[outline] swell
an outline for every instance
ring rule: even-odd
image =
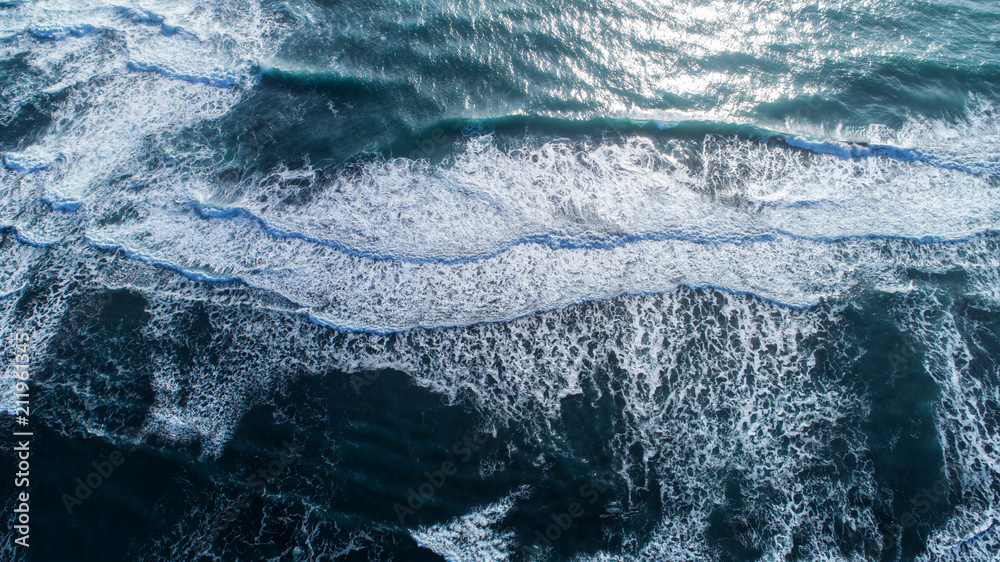
[[[235,285],[266,295],[316,324],[347,332],[383,334],[404,332],[413,329],[438,329],[502,322],[585,303],[611,300],[624,295],[643,296],[671,293],[679,288],[712,289],[735,295],[745,295],[789,309],[809,309],[827,299],[838,299],[859,288],[888,291],[902,290],[921,273],[965,270],[971,275],[981,275],[997,242],[995,234],[960,243],[929,245],[868,241],[835,245],[794,243],[751,245],[746,248],[720,246],[712,250],[695,245],[673,244],[643,245],[625,253],[578,251],[539,252],[521,246],[510,255],[483,263],[431,267],[336,258],[310,252],[298,258],[295,251],[278,250],[259,270],[240,269],[245,250],[236,248],[229,259],[219,254],[202,265],[177,258],[140,252],[118,243],[84,238],[86,244],[106,253],[213,286],[228,287]],[[748,261],[752,255],[761,260],[761,265]],[[636,270],[623,276],[629,267]]]
[[[526,136],[543,141],[559,138],[580,139],[595,139],[634,136],[642,136],[655,139],[700,142],[706,137],[716,136],[746,140],[819,154],[833,155],[843,159],[882,158],[903,162],[917,162],[948,170],[956,170],[973,174],[1000,175],[1000,161],[988,161],[963,164],[924,150],[864,140],[810,137],[797,133],[772,129],[751,122],[700,120],[665,121],[660,119],[639,119],[604,117],[580,119],[535,115],[514,115],[477,119],[445,119],[415,131],[410,136],[396,140],[396,151],[392,147],[382,148],[382,155],[405,155],[397,147],[409,145],[419,148],[420,141],[432,138],[436,131],[449,132],[456,137],[458,132],[465,136],[490,132],[502,137],[516,138]],[[863,136],[864,131],[850,133],[851,138]]]
[[[345,160],[339,159],[339,165],[351,164],[375,156],[383,158],[426,158],[437,163],[455,154],[455,142],[471,136],[492,133],[502,142],[519,143],[526,137],[538,143],[559,139],[582,141],[641,136],[660,141],[682,141],[699,142],[708,136],[735,138],[848,159],[881,158],[904,162],[918,162],[945,169],[977,174],[1000,175],[1000,158],[983,161],[961,162],[919,147],[899,146],[871,139],[864,126],[817,136],[765,126],[757,119],[749,118],[732,120],[637,118],[581,114],[577,117],[531,112],[477,117],[445,117],[399,128],[390,141],[366,149]],[[423,96],[414,86],[406,82],[328,71],[306,71],[264,67],[254,70],[258,83],[266,87],[282,87],[324,89],[334,98],[357,99],[386,96],[411,100]],[[314,161],[327,161],[326,155],[321,152],[307,155]],[[303,154],[288,154],[286,161],[300,160]],[[236,83],[227,78],[214,85],[228,86]],[[815,102],[802,102],[811,111],[815,111]],[[953,119],[960,124],[968,117],[961,115]],[[431,99],[424,99],[423,104],[433,103]],[[206,79],[191,77],[195,82]],[[303,131],[307,136],[316,132]]]

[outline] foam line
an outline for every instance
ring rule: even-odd
[[[143,430],[177,442],[200,441],[207,456],[220,454],[243,412],[267,396],[280,365],[294,364],[308,373],[329,374],[331,368],[354,372],[391,366],[450,399],[468,401],[496,423],[516,423],[543,436],[556,431],[566,396],[578,395],[590,372],[608,367],[613,355],[617,381],[610,389],[627,422],[618,430],[615,462],[631,491],[646,483],[627,479],[629,474],[654,474],[664,492],[662,521],[646,544],[626,546],[626,551],[589,554],[582,561],[700,559],[712,551],[705,538],[709,517],[725,500],[725,482],[735,470],[743,480],[747,502],[738,515],[755,521],[755,535],[740,538],[777,559],[794,552],[810,559],[837,559],[840,527],[854,529],[863,539],[881,545],[871,508],[877,490],[871,468],[863,466],[846,477],[829,471],[829,442],[840,439],[861,463],[865,457],[865,436],[846,432],[842,417],[865,412],[864,400],[830,370],[815,367],[822,358],[846,357],[839,307],[828,303],[795,311],[749,296],[679,290],[664,295],[627,297],[535,314],[514,321],[438,330],[414,330],[393,336],[361,333],[331,334],[294,311],[267,310],[233,290],[213,292],[212,284],[178,281],[177,275],[125,259],[102,260],[96,251],[83,251],[80,261],[96,269],[86,278],[139,292],[148,300],[144,333],[162,344],[143,364],[151,365],[156,399]],[[906,307],[916,324],[908,327],[921,338],[929,338],[936,377],[949,382],[957,366],[963,379],[948,383],[946,397],[960,416],[977,411],[973,398],[991,390],[967,383],[960,359],[964,352],[946,318],[943,327],[927,309]],[[503,520],[475,511],[468,516],[417,531],[424,544],[445,556],[481,547],[479,539],[489,535],[502,554],[516,547],[504,532],[492,536]],[[947,266],[948,259],[996,260],[996,240],[993,236],[948,249],[901,244],[901,249],[874,248],[872,256],[895,255],[901,264]],[[206,315],[211,326],[199,357],[214,357],[180,369],[171,352],[189,339],[190,314]],[[52,261],[59,279],[80,275],[68,258],[57,255]],[[174,391],[179,383],[200,390],[197,401]],[[56,324],[61,309],[38,309]],[[89,412],[71,423],[102,423]],[[947,537],[972,536],[963,524]],[[976,477],[963,480],[973,485],[991,481]],[[630,452],[638,448],[645,452],[640,462]],[[705,413],[727,411],[725,418]],[[678,500],[670,490],[685,490]],[[978,539],[961,548],[977,548]]]
[[[0,300],[5,300],[21,293],[27,286],[27,284],[23,284],[20,286],[5,292],[0,293]]]
[[[129,249],[121,245],[84,236],[83,242],[97,249],[123,254],[131,259],[147,264],[156,266],[167,270],[176,272],[191,280],[210,283],[225,283],[240,282],[251,285],[238,277],[230,277],[215,275],[180,266],[145,254],[141,252]]]
[[[916,162],[928,164],[942,169],[962,171],[967,173],[976,174],[1000,175],[1000,163],[977,163],[967,165],[949,161],[933,154],[928,154],[916,149],[907,149],[889,145],[873,144],[862,144],[851,142],[809,139],[798,136],[788,136],[776,133],[775,137],[789,145],[819,154],[828,154],[836,156],[842,159],[883,157],[904,162]]]
[[[584,238],[565,239],[555,233],[512,240],[494,252],[454,257],[415,257],[362,250],[346,246],[333,239],[315,238],[309,235],[274,226],[263,217],[246,208],[233,206],[219,207],[191,200],[180,203],[207,219],[229,220],[234,219],[250,219],[274,238],[297,240],[330,248],[352,256],[368,259],[418,263],[460,264],[494,258],[518,246],[529,244],[540,244],[552,249],[612,249],[639,242],[681,241],[702,244],[748,244],[774,241],[783,238],[813,242],[833,242],[857,240],[906,240],[925,244],[965,242],[983,234],[994,233],[993,228],[957,237],[888,235],[879,233],[838,236],[803,236],[777,228],[751,236],[686,236],[683,230],[647,233],[643,235],[631,235],[621,234],[605,240],[592,240]],[[799,201],[790,206],[812,207],[823,203],[812,201]]]
[[[127,64],[129,69],[135,72],[153,72],[158,73],[168,78],[194,83],[198,83],[220,88],[229,88],[239,85],[241,81],[238,75],[233,72],[222,72],[215,76],[200,76],[188,74],[174,70],[166,66],[149,63],[130,61]]]
[[[60,240],[44,241],[37,240],[26,235],[20,231],[20,229],[11,226],[2,228],[9,228],[13,233],[16,240],[25,245],[37,248],[45,248],[52,247],[60,243]]]

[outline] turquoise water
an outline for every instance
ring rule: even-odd
[[[8,525],[0,551],[2,560],[575,560],[994,560],[1000,541],[1000,5],[983,1],[394,2],[147,2],[37,1],[0,2],[0,335],[5,345],[3,434],[31,430],[31,547],[16,544],[20,532]],[[15,338],[29,337],[31,415],[19,422]],[[15,521],[17,458],[3,456],[5,511]]]

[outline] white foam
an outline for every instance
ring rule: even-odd
[[[23,173],[30,173],[40,171],[46,169],[51,166],[55,159],[52,155],[36,152],[38,151],[25,151],[21,152],[9,152],[1,154],[4,166],[15,171]]]
[[[64,211],[75,211],[91,197],[107,198],[117,190],[112,185],[115,178],[136,172],[145,157],[168,137],[202,121],[222,116],[246,94],[242,87],[221,88],[216,86],[240,80],[265,50],[263,37],[272,27],[254,3],[210,7],[201,3],[148,3],[142,10],[162,14],[163,22],[154,26],[118,5],[101,2],[70,3],[51,1],[26,3],[6,12],[9,24],[19,31],[38,28],[57,29],[70,24],[92,28],[94,33],[71,33],[61,40],[33,39],[29,34],[7,48],[10,54],[22,51],[31,70],[15,90],[16,104],[24,105],[38,92],[68,92],[68,97],[53,114],[51,125],[35,146],[27,148],[31,154],[59,155],[44,160],[44,165],[28,163],[42,161],[9,154],[6,159],[15,170],[34,173],[24,176],[5,175],[4,183],[40,190],[42,200]]]
[[[954,122],[936,120],[916,119],[909,121],[901,130],[893,130],[886,127],[872,128],[872,141],[917,148],[939,160],[942,164],[962,167],[982,173],[1000,174],[1000,115],[992,108],[973,98],[970,102],[971,109],[965,118]]]
[[[411,531],[411,535],[417,543],[441,556],[449,562],[499,562],[510,560],[516,546],[513,531],[502,532],[495,528],[501,523],[518,498],[527,493],[527,489],[523,488],[513,492],[498,502],[475,510],[468,514],[459,517],[447,523],[430,526]]]

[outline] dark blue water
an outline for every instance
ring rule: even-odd
[[[141,4],[40,0],[0,2],[0,332],[3,344],[4,530],[0,560],[89,561],[377,561],[997,560],[1000,542],[1000,9],[994,2],[625,1],[493,2],[149,2]],[[18,475],[24,432],[30,432],[29,484]]]

